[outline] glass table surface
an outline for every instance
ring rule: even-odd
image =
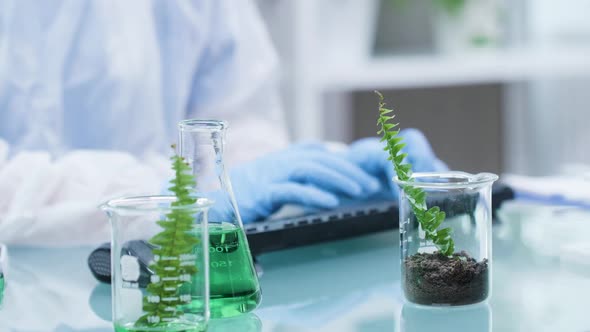
[[[430,331],[590,331],[590,211],[544,206],[533,206],[517,202],[504,205],[499,214],[501,223],[493,227],[493,283],[491,299],[482,304],[452,308],[431,308],[412,305],[404,302],[399,280],[399,234],[394,231],[263,255],[258,259],[264,271],[260,279],[263,295],[262,305],[252,313],[228,320],[213,320],[209,331],[260,331],[277,332],[336,331],[341,332]],[[82,331],[91,332],[113,331],[110,321],[110,286],[98,283],[88,270],[86,259],[93,247],[59,248],[33,248],[9,247],[9,266],[6,291],[3,306],[0,310],[0,331],[32,332],[37,331]]]

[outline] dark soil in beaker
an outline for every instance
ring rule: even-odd
[[[463,305],[477,303],[486,299],[488,294],[488,275],[489,271],[487,259],[479,262],[469,256],[466,252],[462,251],[450,257],[445,256],[437,252],[433,253],[418,253],[408,257],[404,260],[405,268],[404,290],[408,300],[417,304],[432,305]]]

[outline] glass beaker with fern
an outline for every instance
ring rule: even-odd
[[[491,199],[491,189],[498,176],[490,173],[471,174],[463,172],[413,173],[411,164],[407,162],[408,155],[404,150],[405,145],[398,129],[399,124],[394,122],[394,111],[385,107],[384,98],[381,93],[376,92],[379,97],[379,115],[377,123],[384,145],[396,174],[394,180],[400,188],[399,201],[399,218],[402,286],[406,299],[414,303],[425,305],[463,305],[481,302],[487,299],[490,293],[491,280],[491,224],[492,220]]]
[[[211,204],[210,200],[192,197],[187,184],[191,183],[192,175],[179,172],[171,184],[176,196],[151,196],[123,198],[111,200],[101,206],[108,214],[112,227],[111,251],[113,323],[117,332],[129,331],[162,332],[200,332],[206,330],[209,317],[208,296],[209,292],[208,253],[207,212]],[[202,302],[199,306],[190,306],[196,299]],[[177,157],[177,167],[185,163]]]
[[[470,174],[463,172],[444,172],[440,173],[414,173],[408,180],[395,179],[400,186],[400,236],[402,283],[405,296],[410,302],[426,305],[462,305],[478,303],[487,299],[491,290],[491,226],[492,222],[491,199],[491,187],[497,176],[490,173]]]

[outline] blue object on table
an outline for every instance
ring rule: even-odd
[[[394,199],[398,198],[398,191],[397,186],[391,181],[395,175],[392,163],[388,159],[389,155],[384,149],[385,143],[374,137],[361,139],[351,144],[349,149],[346,153],[348,159],[352,161],[370,174],[380,179],[382,183],[389,184]],[[403,138],[405,146],[402,151],[408,155],[405,161],[411,164],[414,172],[436,172],[448,170],[448,166],[443,162],[437,158],[424,134],[416,129],[409,128],[401,131],[399,135]]]
[[[285,150],[273,153],[240,166],[230,172],[232,185],[243,222],[247,223],[266,218],[283,206],[288,204],[325,209],[334,208],[339,205],[340,197],[350,197],[355,198],[366,197],[379,191],[380,187],[379,181],[351,161],[336,153],[328,151],[323,144],[309,144],[296,144]],[[224,210],[223,206],[215,206],[210,213],[215,214],[217,209]]]

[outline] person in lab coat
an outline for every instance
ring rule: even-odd
[[[285,204],[298,204],[322,208],[336,206],[342,196],[363,197],[389,186],[392,171],[377,139],[366,139],[355,143],[345,152],[329,152],[317,144],[289,145],[277,89],[276,75],[278,60],[253,2],[217,0],[185,1],[50,0],[46,1],[8,0],[0,4],[0,242],[28,244],[70,244],[99,242],[108,239],[109,227],[96,205],[106,199],[122,195],[159,193],[169,174],[169,145],[176,140],[178,121],[187,118],[213,118],[227,120],[231,125],[227,154],[240,211],[245,223],[263,218]],[[420,131],[405,131],[409,159],[419,171],[441,169],[446,166],[436,158]]]

